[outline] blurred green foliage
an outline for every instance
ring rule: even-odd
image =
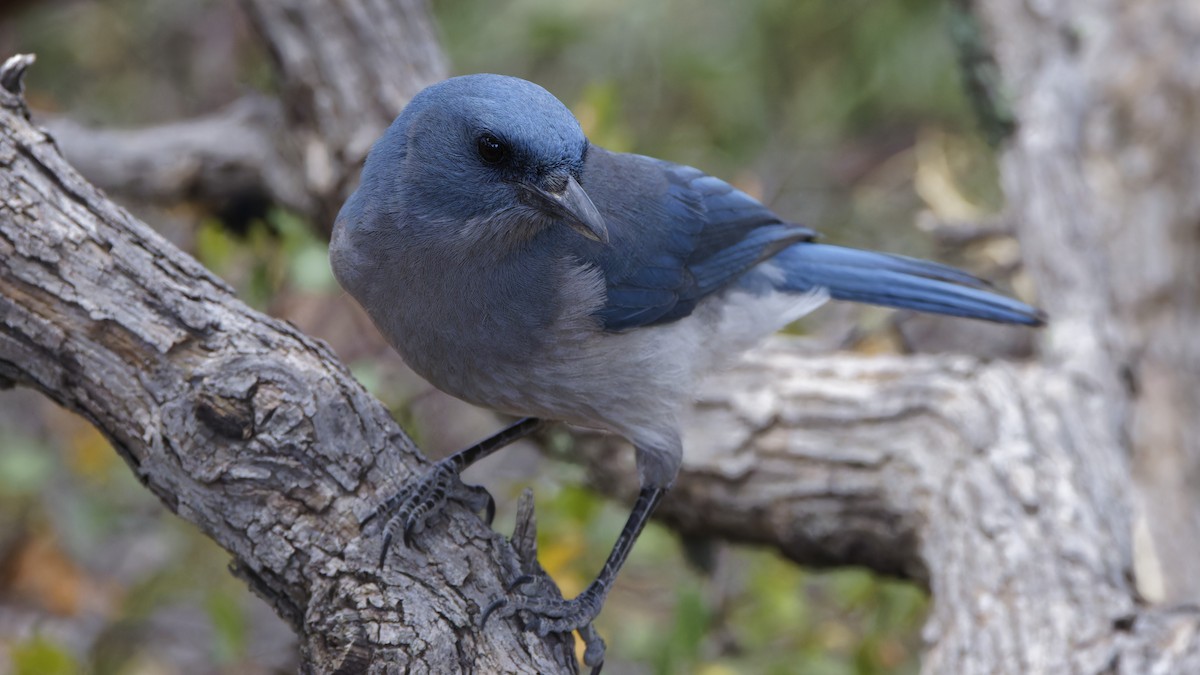
[[[36,494],[45,488],[46,483],[53,474],[55,465],[53,456],[44,443],[20,434],[7,434],[0,446],[0,500],[7,500]]]
[[[269,91],[273,82],[271,63],[262,48],[252,38],[245,18],[229,0],[190,0],[186,2],[158,2],[143,0],[40,0],[17,8],[17,15],[1,17],[15,35],[4,41],[9,51],[34,51],[39,58],[28,97],[35,106],[53,111],[68,111],[80,122],[126,127],[167,121],[207,112],[252,87]]]
[[[238,288],[240,297],[253,307],[262,310],[268,309],[272,300],[287,292],[335,294],[340,291],[329,265],[327,241],[318,238],[311,224],[286,211],[277,208],[269,211],[265,220],[254,220],[245,232],[235,233],[228,230],[221,222],[211,218],[204,219],[197,228],[193,253],[201,263]]]
[[[39,635],[29,640],[19,643],[12,651],[12,670],[15,675],[71,675],[80,672],[79,664],[69,652],[51,640]]]
[[[983,178],[963,188],[992,208],[1000,202],[987,146],[978,138],[946,28],[946,6],[942,0],[873,1],[869,0],[750,0],[734,3],[675,0],[624,0],[565,3],[552,0],[436,0],[433,4],[455,72],[497,71],[522,76],[543,84],[571,106],[594,141],[610,149],[648,154],[699,167],[734,181],[793,218],[816,225],[834,242],[873,246],[889,244],[893,250],[928,255],[930,251],[911,233],[912,213],[919,205],[912,190],[893,189],[912,169],[888,165],[887,158],[903,161],[917,131],[934,127],[967,144],[966,155],[980,159],[973,168]],[[882,184],[884,194],[854,194]]]
[[[1001,205],[992,156],[978,133],[959,79],[943,0],[745,0],[738,2],[666,0],[433,0],[432,5],[455,73],[490,71],[518,75],[541,83],[570,105],[594,142],[615,150],[645,153],[700,167],[760,197],[786,216],[817,226],[831,241],[928,256],[933,243],[911,225],[920,209],[959,219],[994,211]],[[722,549],[712,575],[689,568],[674,533],[652,524],[641,538],[598,623],[609,644],[612,672],[693,673],[872,674],[915,672],[927,599],[917,588],[857,570],[808,572],[766,550]],[[168,551],[163,560],[121,587],[105,646],[87,657],[94,673],[144,672],[139,634],[166,607],[189,606],[206,619],[204,650],[213,669],[240,673],[253,661],[251,600],[243,584],[226,573],[224,552],[162,510],[97,435],[83,441],[68,433],[0,432],[0,523],[50,528],[77,560],[88,560],[108,541],[152,521]],[[7,49],[36,51],[40,59],[29,80],[31,102],[87,122],[130,126],[212,111],[248,89],[274,87],[269,60],[230,0],[166,3],[106,0],[35,3],[0,32]],[[192,232],[191,251],[256,307],[288,316],[292,302],[347,303],[332,279],[317,228],[287,212],[275,210],[236,234],[216,219],[201,217]],[[626,510],[582,487],[584,471],[567,463],[543,462],[534,485],[538,505],[540,558],[568,596],[580,591],[599,569],[626,517]],[[354,374],[387,403],[419,443],[447,433],[413,410],[421,390],[388,375],[375,357],[353,361]],[[9,651],[15,673],[75,672],[80,658],[46,635],[15,643]],[[569,459],[570,438],[552,434],[551,451]],[[511,531],[512,512],[501,512],[496,529]],[[186,672],[154,661],[150,672]],[[509,488],[510,501],[526,485]]]

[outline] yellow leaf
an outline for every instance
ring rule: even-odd
[[[568,531],[541,546],[539,552],[539,561],[548,574],[553,578],[566,598],[572,598],[584,589],[585,584],[579,573],[573,568],[573,564],[578,561],[585,549],[583,537],[576,531]]]

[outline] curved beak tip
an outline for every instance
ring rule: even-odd
[[[609,241],[609,233],[604,218],[582,187],[573,176],[569,176],[565,187],[561,193],[550,193],[550,197],[561,209],[566,220],[578,233],[587,238],[606,245]]]

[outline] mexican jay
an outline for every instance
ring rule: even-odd
[[[590,143],[569,110],[541,86],[511,77],[483,74],[453,78],[429,87],[416,95],[369,153],[358,188],[339,212],[329,253],[337,280],[362,306],[411,368],[441,390],[478,406],[525,418],[497,436],[445,460],[379,507],[387,522],[382,557],[398,524],[408,542],[450,497],[491,511],[490,496],[457,480],[460,469],[549,419],[604,430],[628,439],[635,448],[641,491],[631,515],[599,577],[579,597],[565,601],[509,592],[488,610],[521,611],[540,633],[588,627],[645,522],[678,473],[681,462],[680,420],[701,376],[832,298],[1008,323],[1038,325],[1042,314],[1026,304],[994,294],[972,275],[932,262],[817,243],[815,231],[781,218],[747,194],[696,169],[640,155],[611,152]]]

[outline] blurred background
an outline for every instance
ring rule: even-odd
[[[735,183],[789,218],[815,226],[832,242],[945,260],[1022,291],[1017,245],[1005,235],[993,156],[964,93],[951,36],[955,18],[944,0],[744,0],[738,3],[673,0],[433,0],[431,6],[453,73],[488,71],[517,75],[543,84],[572,109],[595,144],[689,163]],[[90,672],[124,674],[295,672],[295,646],[287,627],[225,570],[229,555],[156,502],[92,427],[29,390],[0,391],[0,675]],[[637,546],[597,624],[610,647],[605,673],[802,673],[830,675],[915,672],[927,599],[922,589],[855,569],[803,570],[767,551],[680,539],[652,524]],[[96,127],[137,127],[209,114],[250,91],[274,92],[274,67],[235,1],[45,0],[0,3],[0,55],[34,51],[39,59],[27,78],[27,99],[37,116],[62,117]],[[329,342],[431,456],[447,454],[497,429],[497,418],[436,393],[405,369],[333,280],[325,258],[328,227],[277,207],[216,213],[196,204],[152,206],[114,196],[237,288],[248,303]],[[589,491],[583,469],[521,445],[472,470],[469,479],[486,484],[501,503],[496,529],[511,531],[515,495],[531,485],[538,500],[541,561],[570,597],[598,572],[628,510]],[[869,353],[948,350],[1017,357],[1028,354],[1027,334],[990,329],[985,340],[968,325],[871,309],[829,306],[792,329],[820,349],[851,349]]]

